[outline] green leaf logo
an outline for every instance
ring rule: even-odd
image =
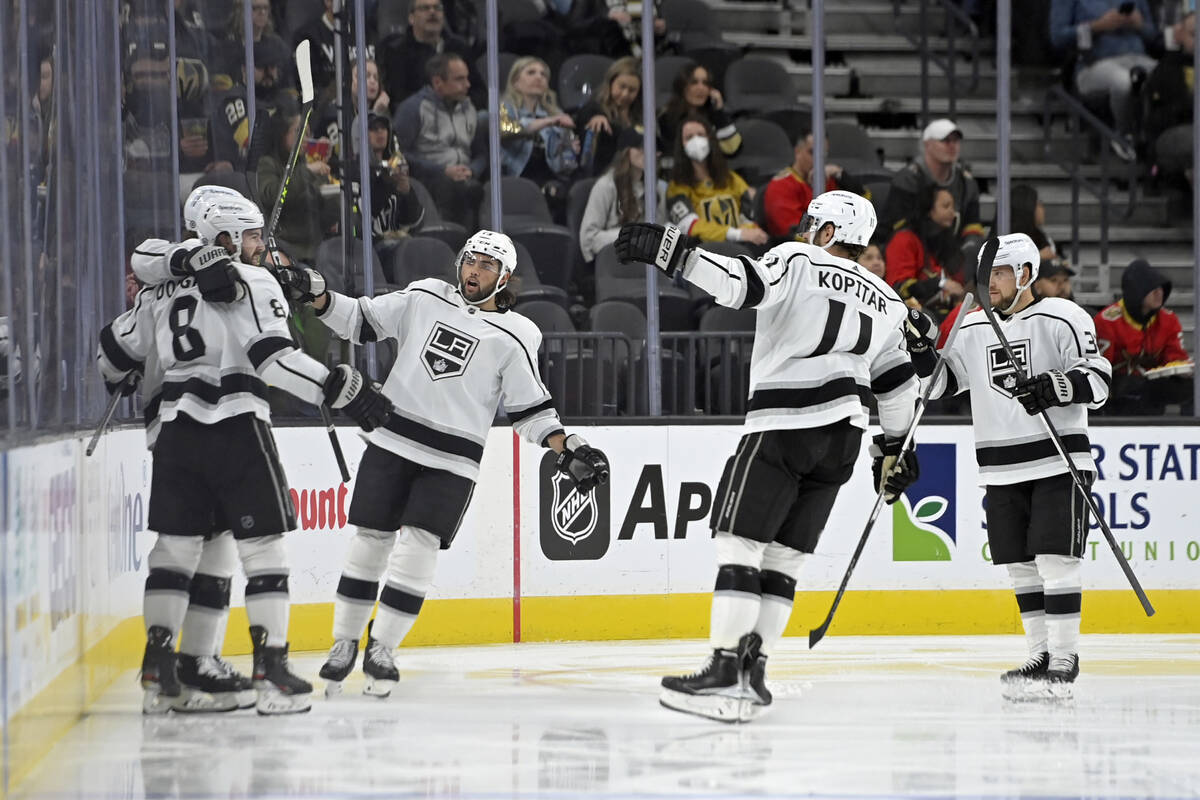
[[[906,495],[902,494],[899,501],[893,505],[893,561],[951,561],[952,553],[946,534],[931,524],[944,514],[949,504],[946,498],[935,496],[922,498],[917,504],[915,512]]]

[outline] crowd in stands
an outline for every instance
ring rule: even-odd
[[[860,263],[947,327],[966,291],[987,226],[981,216],[980,185],[960,157],[963,131],[952,119],[935,119],[922,128],[910,162],[894,174],[878,158],[840,163],[826,154],[824,176],[813,175],[813,138],[807,124],[774,108],[747,108],[721,92],[728,59],[693,60],[672,34],[671,20],[655,19],[656,53],[669,70],[655,87],[643,87],[638,18],[644,6],[611,0],[506,0],[501,5],[500,164],[505,196],[531,184],[540,200],[505,207],[505,227],[532,259],[518,274],[530,298],[561,304],[574,328],[584,329],[612,262],[606,255],[622,223],[645,217],[648,200],[642,177],[647,158],[655,157],[660,183],[653,189],[657,220],[673,222],[702,244],[751,255],[803,235],[802,220],[814,194],[841,187],[875,201],[880,224]],[[323,242],[343,235],[339,186],[359,183],[359,123],[349,111],[350,135],[339,128],[332,0],[322,4],[252,0],[254,91],[248,94],[240,4],[228,19],[208,19],[204,0],[175,0],[180,170],[207,181],[244,185],[269,216],[300,123],[291,48],[309,38],[318,106],[280,221],[278,236],[294,259],[315,260]],[[486,65],[479,8],[469,0],[379,1],[367,29],[366,93],[372,239],[387,283],[413,273],[399,264],[407,239],[436,237],[455,251],[471,230],[489,225]],[[1145,158],[1165,180],[1191,181],[1193,14],[1164,17],[1162,5],[1142,0],[1053,0],[1044,11],[1046,40],[1074,60],[1069,80],[1081,97],[1102,96],[1118,138],[1110,144],[1119,157]],[[165,77],[164,20],[150,0],[135,0],[126,28],[126,148],[159,157]],[[1043,250],[1042,291],[1062,293],[1080,267],[1067,263],[1044,229],[1044,211],[1034,186],[1013,186],[1011,231],[1028,232]],[[1151,278],[1139,278],[1099,317],[1149,330],[1174,316],[1142,305]],[[750,164],[768,152],[749,127],[773,126],[782,147],[766,172]],[[261,145],[251,142],[249,104],[265,122]],[[705,308],[672,319],[689,331],[700,327]],[[658,95],[656,120],[642,119],[644,91]],[[651,123],[658,153],[643,150],[646,125]],[[352,103],[358,100],[357,66],[350,73]],[[1144,347],[1130,369],[1146,370]],[[53,91],[52,65],[43,89]],[[1170,351],[1161,365],[1182,360]]]

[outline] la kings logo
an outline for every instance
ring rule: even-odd
[[[539,468],[540,506],[540,542],[543,553],[549,560],[594,560],[605,556],[610,544],[609,503],[609,486],[605,484],[585,493],[578,491],[569,477],[555,469],[556,453],[548,450],[543,457]]]
[[[422,361],[429,376],[436,381],[444,378],[457,377],[465,371],[478,345],[478,339],[439,322],[434,327],[426,342],[422,355]]]
[[[1015,396],[1014,391],[1017,380],[1016,371],[1010,362],[1007,353],[999,343],[988,347],[987,352],[989,367],[989,374],[993,388],[1005,396],[1011,398]],[[1030,339],[1009,342],[1022,374],[1029,375],[1029,369]]]

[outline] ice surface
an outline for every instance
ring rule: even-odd
[[[344,696],[326,701],[315,678],[324,654],[294,654],[292,667],[315,682],[318,696],[310,714],[265,719],[247,711],[218,715],[143,718],[134,674],[116,684],[40,765],[18,796],[32,798],[254,797],[623,798],[676,797],[991,798],[1200,798],[1200,636],[1088,635],[1081,645],[1082,673],[1070,701],[1013,703],[1002,698],[998,674],[1025,659],[1020,637],[829,637],[811,652],[800,639],[788,639],[769,663],[768,678],[777,698],[770,716],[750,724],[728,725],[666,711],[657,704],[658,676],[691,671],[702,663],[708,646],[696,641],[537,644],[403,649],[397,659],[402,681],[387,701],[361,696],[361,670],[348,679]]]

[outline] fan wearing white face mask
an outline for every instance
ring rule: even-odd
[[[703,241],[738,241],[757,246],[765,245],[768,239],[767,233],[749,219],[755,193],[740,175],[729,168],[722,152],[716,145],[715,133],[709,123],[700,117],[687,117],[681,125],[675,144],[674,162],[667,194],[667,209],[670,221],[688,235]]]

